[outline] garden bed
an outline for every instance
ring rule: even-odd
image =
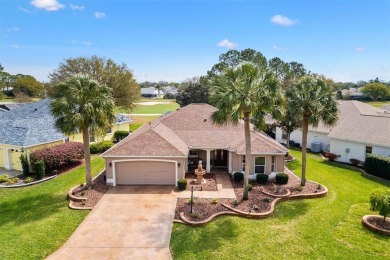
[[[386,217],[386,221],[384,221],[382,216],[374,215],[367,215],[365,216],[364,216],[362,221],[363,225],[372,231],[390,236],[390,219]]]
[[[206,182],[201,184],[197,184],[195,181],[197,176],[193,173],[187,173],[185,174],[185,178],[187,181],[187,186],[186,190],[190,190],[192,185],[194,187],[194,191],[201,191],[199,190],[206,191],[217,191],[217,185],[216,181],[215,174],[206,174],[203,176],[206,181]]]

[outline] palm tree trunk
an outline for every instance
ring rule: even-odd
[[[308,119],[310,119],[306,116],[303,117],[302,130],[302,173],[301,182],[301,186],[305,186],[306,178],[306,150],[307,144],[308,126]]]
[[[84,156],[86,168],[86,185],[88,188],[92,187],[92,183],[91,166],[90,152],[89,141],[89,132],[88,127],[85,127],[83,130],[83,138],[84,152]]]
[[[251,150],[251,145],[250,130],[250,126],[249,122],[250,118],[249,117],[250,113],[246,112],[245,114],[244,112],[244,125],[246,149],[245,162],[244,187],[242,188],[244,189],[243,196],[243,200],[247,200],[248,198],[248,188],[249,174],[250,166],[252,165]]]

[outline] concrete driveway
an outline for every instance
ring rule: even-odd
[[[47,259],[172,259],[169,249],[172,225],[176,203],[176,195],[174,191],[174,187],[158,186],[117,186],[109,190],[90,213],[65,244]]]

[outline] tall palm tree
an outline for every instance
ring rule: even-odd
[[[302,122],[302,171],[301,186],[304,186],[306,181],[306,150],[307,144],[308,126],[310,125],[314,127],[318,126],[320,120],[324,125],[331,126],[337,122],[338,116],[338,108],[336,98],[334,94],[331,85],[328,80],[321,76],[311,74],[302,77],[292,84],[290,88],[286,92],[286,98],[287,106],[290,110],[289,112],[298,116]]]
[[[77,132],[82,132],[83,138],[85,163],[86,165],[86,179],[87,187],[92,187],[92,182],[90,156],[89,139],[89,133],[94,134],[101,133],[111,126],[115,119],[113,98],[110,89],[87,76],[78,74],[70,77],[67,80],[56,85],[53,90],[51,104],[51,111],[55,119],[55,126],[62,132],[68,135]]]
[[[225,124],[229,122],[237,125],[242,118],[244,123],[246,150],[246,161],[247,165],[252,165],[250,128],[250,117],[255,118],[259,125],[264,125],[264,116],[270,112],[274,115],[281,112],[282,95],[281,94],[278,81],[273,75],[264,68],[261,68],[251,63],[245,63],[233,68],[228,68],[220,75],[211,78],[212,93],[211,98],[212,104],[216,106],[219,110],[213,113],[212,120],[217,124]],[[244,190],[243,199],[248,199],[248,191],[249,167],[245,167],[244,182]]]

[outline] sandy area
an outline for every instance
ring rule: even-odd
[[[149,106],[161,104],[168,104],[171,102],[161,102],[158,101],[154,102],[139,102],[135,103],[138,105],[142,105]]]

